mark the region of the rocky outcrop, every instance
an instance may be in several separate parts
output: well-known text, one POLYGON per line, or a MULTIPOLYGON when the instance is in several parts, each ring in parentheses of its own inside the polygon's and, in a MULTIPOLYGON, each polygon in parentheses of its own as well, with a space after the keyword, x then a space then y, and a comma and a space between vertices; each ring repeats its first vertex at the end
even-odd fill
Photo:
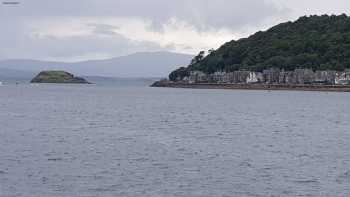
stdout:
POLYGON ((83 78, 79 77, 75 77, 73 74, 63 71, 41 71, 36 77, 31 80, 31 83, 63 83, 82 84, 90 84, 88 81, 83 78))
POLYGON ((175 83, 166 79, 161 79, 163 80, 156 81, 150 86, 153 87, 167 87, 170 85, 168 84, 173 84, 175 83))

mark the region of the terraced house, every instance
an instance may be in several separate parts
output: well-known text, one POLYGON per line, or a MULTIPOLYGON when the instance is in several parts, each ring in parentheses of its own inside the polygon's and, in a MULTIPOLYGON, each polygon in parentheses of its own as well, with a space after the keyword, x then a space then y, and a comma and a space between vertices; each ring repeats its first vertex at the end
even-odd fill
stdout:
POLYGON ((337 85, 350 85, 350 70, 346 70, 341 72, 339 71, 327 70, 329 71, 314 71, 310 69, 296 69, 293 71, 286 71, 274 68, 266 70, 262 72, 241 71, 227 72, 222 72, 222 71, 209 74, 199 71, 192 71, 189 76, 182 79, 185 82, 193 84, 196 83, 206 83, 241 84, 261 83, 270 84, 314 84, 337 85))

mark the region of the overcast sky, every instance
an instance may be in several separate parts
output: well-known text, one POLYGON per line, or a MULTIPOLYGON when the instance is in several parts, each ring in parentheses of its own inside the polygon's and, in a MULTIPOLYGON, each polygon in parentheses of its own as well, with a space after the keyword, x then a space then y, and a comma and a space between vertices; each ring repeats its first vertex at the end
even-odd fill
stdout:
POLYGON ((91 59, 101 59, 125 55, 136 52, 165 50, 176 52, 194 54, 201 50, 206 50, 217 47, 230 40, 245 37, 259 30, 264 30, 276 24, 289 20, 294 20, 303 15, 318 14, 339 14, 343 13, 350 14, 350 0, 344 0, 212 0, 15 0, 20 3, 16 5, 0 4, 0 27, 1 31, 0 42, 0 59, 23 58, 32 59, 68 61, 75 61, 91 59))

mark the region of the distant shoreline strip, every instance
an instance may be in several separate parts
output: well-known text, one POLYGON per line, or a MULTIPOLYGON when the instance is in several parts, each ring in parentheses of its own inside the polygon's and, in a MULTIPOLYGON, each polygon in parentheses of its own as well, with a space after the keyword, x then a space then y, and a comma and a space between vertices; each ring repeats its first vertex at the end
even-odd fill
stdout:
POLYGON ((5 1, 1 3, 4 5, 16 5, 20 4, 20 2, 14 1, 5 1))
POLYGON ((190 84, 186 83, 166 82, 168 83, 160 82, 156 82, 150 87, 154 87, 177 88, 200 89, 221 89, 244 90, 279 90, 302 91, 312 91, 335 92, 350 92, 350 85, 300 85, 278 84, 224 84, 206 83, 202 83, 190 84))

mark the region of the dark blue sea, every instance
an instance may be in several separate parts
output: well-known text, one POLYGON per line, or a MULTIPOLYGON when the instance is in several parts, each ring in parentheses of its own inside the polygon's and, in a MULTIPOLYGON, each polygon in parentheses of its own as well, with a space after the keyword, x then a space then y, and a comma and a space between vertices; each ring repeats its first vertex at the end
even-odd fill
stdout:
POLYGON ((7 197, 261 197, 299 196, 316 197, 350 197, 350 93, 279 91, 203 90, 154 88, 143 86, 63 85, 37 85, 21 84, 0 86, 0 197, 7 197))

